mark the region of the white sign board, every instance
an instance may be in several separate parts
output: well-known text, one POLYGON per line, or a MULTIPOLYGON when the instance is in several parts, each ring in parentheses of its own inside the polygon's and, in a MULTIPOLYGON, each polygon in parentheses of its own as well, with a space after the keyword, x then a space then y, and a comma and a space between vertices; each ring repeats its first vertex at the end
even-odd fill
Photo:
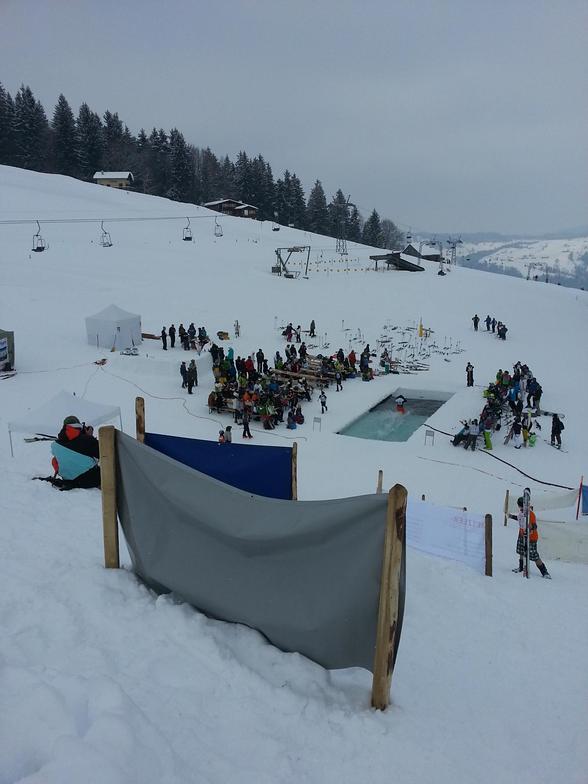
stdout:
POLYGON ((462 562, 483 573, 485 568, 485 526, 484 515, 474 514, 452 508, 436 506, 422 501, 414 501, 409 498, 407 508, 407 545, 427 553, 462 562))

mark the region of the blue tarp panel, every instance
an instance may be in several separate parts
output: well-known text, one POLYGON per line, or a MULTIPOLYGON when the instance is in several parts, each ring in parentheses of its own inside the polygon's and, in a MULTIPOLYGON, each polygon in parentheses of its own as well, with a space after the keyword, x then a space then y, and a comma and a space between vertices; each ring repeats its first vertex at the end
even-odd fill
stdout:
POLYGON ((582 515, 588 515, 588 485, 582 485, 582 492, 581 511, 582 515))
POLYGON ((267 497, 287 500, 291 499, 292 469, 291 470, 292 452, 290 447, 257 446, 237 444, 220 444, 210 441, 150 433, 145 433, 144 444, 188 466, 229 485, 254 494, 267 497))

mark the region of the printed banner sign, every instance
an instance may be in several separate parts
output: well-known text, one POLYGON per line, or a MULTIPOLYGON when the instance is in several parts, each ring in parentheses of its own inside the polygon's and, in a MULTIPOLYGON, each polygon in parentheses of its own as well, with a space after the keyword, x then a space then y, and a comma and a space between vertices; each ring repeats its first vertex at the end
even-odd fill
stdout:
POLYGON ((485 567, 485 530, 484 515, 470 513, 452 508, 436 506, 426 502, 414 501, 409 498, 407 509, 407 545, 430 554, 462 562, 482 573, 485 567))

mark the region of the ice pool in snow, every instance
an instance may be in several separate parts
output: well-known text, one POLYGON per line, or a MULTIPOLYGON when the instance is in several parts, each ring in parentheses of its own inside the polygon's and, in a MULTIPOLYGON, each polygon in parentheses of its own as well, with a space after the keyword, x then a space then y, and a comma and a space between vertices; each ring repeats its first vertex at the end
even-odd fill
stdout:
POLYGON ((427 397, 427 393, 401 390, 397 390, 365 413, 340 430, 338 434, 367 439, 399 442, 407 440, 434 413, 448 400, 451 395, 444 393, 430 393, 431 397, 427 397), (407 399, 404 408, 404 413, 397 411, 395 399, 399 394, 403 394, 407 399))

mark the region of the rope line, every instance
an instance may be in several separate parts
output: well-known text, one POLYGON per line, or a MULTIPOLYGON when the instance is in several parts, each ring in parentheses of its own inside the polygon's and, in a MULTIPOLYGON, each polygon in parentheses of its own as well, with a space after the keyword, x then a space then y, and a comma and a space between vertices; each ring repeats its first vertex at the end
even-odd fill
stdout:
MULTIPOLYGON (((537 479, 526 473, 516 466, 501 458, 500 458, 489 451, 485 449, 479 449, 477 450, 495 459, 512 468, 527 478, 537 483, 558 488, 570 490, 574 490, 576 488, 559 484, 537 479)), ((446 432, 427 424, 427 427, 447 436, 452 437, 452 434, 446 432)))

